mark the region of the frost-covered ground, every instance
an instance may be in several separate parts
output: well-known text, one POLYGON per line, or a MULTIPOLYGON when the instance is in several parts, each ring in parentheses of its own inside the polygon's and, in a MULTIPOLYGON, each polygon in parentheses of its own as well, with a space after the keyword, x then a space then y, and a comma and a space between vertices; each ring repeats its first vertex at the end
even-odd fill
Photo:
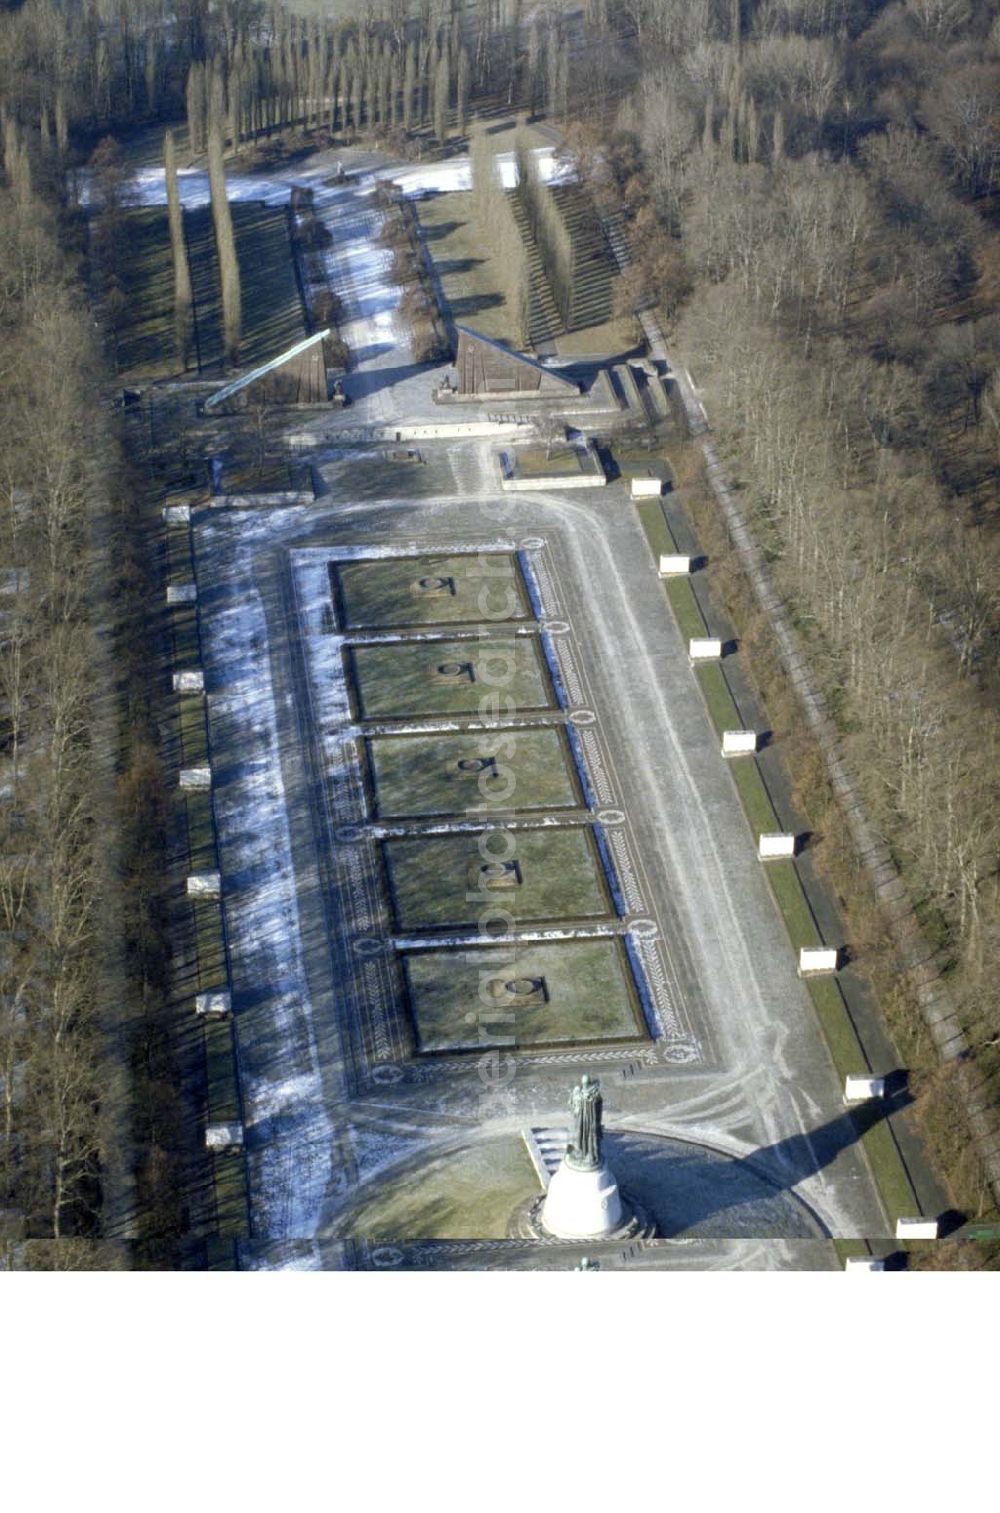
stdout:
MULTIPOLYGON (((370 162, 344 185, 327 184, 336 169, 327 154, 277 171, 228 175, 228 196, 235 201, 258 200, 271 204, 287 204, 295 187, 312 189, 316 213, 330 232, 330 244, 324 254, 330 284, 343 300, 347 313, 340 329, 353 354, 352 390, 358 397, 372 392, 387 393, 389 386, 372 375, 389 366, 406 366, 412 364, 407 325, 398 318, 399 291, 390 278, 391 255, 377 240, 382 218, 374 204, 377 182, 387 173, 370 162)), ((209 202, 208 175, 202 170, 190 170, 179 173, 180 195, 184 206, 193 207, 209 202)), ((165 189, 162 169, 144 169, 137 175, 134 186, 137 199, 144 204, 165 203, 165 189)), ((383 419, 387 411, 384 399, 372 418, 383 419)))
MULTIPOLYGON (((341 160, 335 152, 328 151, 268 172, 231 172, 226 176, 229 199, 287 205, 294 187, 312 189, 316 212, 332 236, 325 254, 330 284, 343 300, 348 314, 340 329, 353 354, 350 392, 353 401, 363 406, 364 419, 377 423, 395 419, 398 410, 392 382, 414 367, 407 323, 398 318, 399 291, 390 278, 391 253, 376 240, 382 219, 374 204, 379 182, 395 183, 408 197, 470 188, 471 164, 467 154, 443 162, 401 166, 389 164, 375 155, 353 151, 343 153, 343 166, 350 176, 344 184, 332 183, 341 160)), ((161 167, 140 168, 131 184, 136 203, 147 205, 166 204, 165 176, 161 167)), ((177 174, 181 203, 190 209, 210 202, 207 172, 199 168, 181 168, 177 174)), ((571 171, 549 146, 534 150, 544 180, 562 183, 571 171)), ((501 176, 508 188, 517 181, 513 153, 497 155, 501 176)), ((86 204, 88 189, 84 179, 81 197, 86 204)))
MULTIPOLYGON (((327 186, 323 181, 335 176, 338 160, 336 153, 326 152, 287 166, 262 172, 235 171, 227 173, 227 194, 232 201, 262 200, 268 203, 285 203, 294 185, 312 186, 317 196, 339 197, 361 185, 367 191, 372 191, 379 180, 395 183, 407 196, 471 188, 471 165, 468 155, 460 155, 443 162, 388 166, 375 157, 348 153, 344 157, 345 170, 360 175, 347 184, 327 186)), ((149 205, 166 204, 163 167, 140 168, 131 183, 136 202, 149 205)), ((179 168, 178 183, 182 204, 192 208, 210 201, 207 171, 200 168, 179 168)), ((533 151, 543 181, 563 183, 572 179, 572 169, 548 146, 533 151)), ((505 187, 514 187, 517 180, 513 153, 497 154, 497 164, 505 187)), ((82 183, 82 201, 87 204, 88 191, 85 177, 82 183)))
POLYGON ((332 1126, 326 1114, 312 1016, 311 994, 300 947, 299 887, 293 858, 276 707, 269 666, 267 626, 262 601, 244 562, 235 561, 229 583, 202 618, 202 635, 209 689, 213 755, 224 753, 225 763, 216 763, 215 800, 248 1148, 254 1175, 255 1228, 266 1235, 306 1237, 314 1233, 332 1172, 332 1126))
MULTIPOLYGON (((330 1185, 343 1178, 334 1169, 334 1140, 317 1060, 311 992, 302 960, 298 900, 301 881, 296 877, 282 772, 278 711, 272 687, 266 620, 253 574, 253 552, 269 535, 267 515, 247 514, 227 577, 223 602, 201 613, 206 655, 217 688, 212 705, 213 732, 248 754, 215 791, 239 1038, 256 1233, 271 1238, 314 1235, 330 1185), (295 1069, 286 1077, 275 1073, 284 1063, 295 1069), (253 1005, 241 1011, 241 992, 253 1005)), ((356 360, 352 382, 376 401, 379 419, 388 414, 381 369, 412 364, 407 329, 397 316, 399 292, 390 279, 390 255, 377 241, 380 218, 374 204, 377 176, 370 171, 340 187, 323 183, 335 170, 327 159, 264 175, 231 175, 228 184, 231 199, 286 204, 295 185, 312 187, 316 210, 332 236, 326 256, 330 284, 342 297, 348 315, 341 328, 356 360)), ((193 207, 208 201, 207 176, 199 170, 179 175, 183 204, 193 207)), ((162 171, 145 170, 137 177, 136 192, 144 204, 166 200, 162 171)), ((323 711, 325 719, 340 723, 347 712, 343 681, 331 676, 325 684, 329 697, 344 706, 323 711)), ((321 637, 306 638, 315 657, 330 649, 321 637)), ((300 1266, 318 1263, 297 1253, 280 1264, 300 1266)), ((291 692, 281 692, 291 724, 291 692)))

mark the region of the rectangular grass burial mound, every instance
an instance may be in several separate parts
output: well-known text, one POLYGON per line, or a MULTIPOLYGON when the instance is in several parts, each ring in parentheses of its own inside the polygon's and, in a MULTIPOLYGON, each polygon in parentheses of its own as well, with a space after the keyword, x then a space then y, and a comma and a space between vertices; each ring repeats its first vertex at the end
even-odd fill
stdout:
POLYGON ((527 812, 578 808, 583 802, 566 737, 561 729, 550 728, 371 737, 365 743, 373 816, 381 819, 479 814, 489 816, 490 812, 527 812))
POLYGON ((511 445, 498 451, 497 458, 501 487, 508 492, 554 489, 604 487, 607 479, 596 450, 591 443, 579 444, 568 442, 554 446, 530 445, 511 445))
POLYGON ((504 1044, 520 1049, 593 1043, 640 1041, 648 1038, 626 955, 619 938, 606 937, 588 940, 507 944, 473 949, 454 947, 401 953, 418 1054, 471 1051, 504 1044))
POLYGON ((443 715, 477 714, 552 709, 556 701, 535 636, 512 638, 414 641, 354 646, 348 649, 348 662, 360 717, 365 720, 416 718, 443 715))
POLYGON ((402 931, 488 927, 488 916, 509 914, 517 924, 607 918, 612 910, 592 836, 586 827, 575 828, 456 834, 387 841, 383 848, 397 928, 402 931))
POLYGON ((455 623, 495 623, 529 618, 529 603, 515 556, 505 553, 466 554, 372 559, 332 562, 329 571, 338 623, 345 629, 403 627, 455 623))

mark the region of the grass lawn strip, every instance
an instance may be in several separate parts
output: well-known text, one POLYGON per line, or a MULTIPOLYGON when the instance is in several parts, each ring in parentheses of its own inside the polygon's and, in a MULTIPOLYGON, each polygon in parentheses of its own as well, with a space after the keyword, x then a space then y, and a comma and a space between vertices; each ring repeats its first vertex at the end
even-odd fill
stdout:
POLYGON ((198 972, 198 992, 223 991, 228 988, 228 977, 220 906, 217 900, 206 898, 193 903, 198 972))
POLYGON ((411 1171, 380 1183, 370 1198, 351 1214, 349 1234, 370 1240, 455 1239, 505 1239, 511 1212, 525 1199, 541 1194, 538 1180, 522 1140, 516 1136, 478 1143, 460 1152, 426 1157, 416 1175, 411 1171))
POLYGON ((173 652, 173 663, 175 670, 184 671, 197 667, 200 655, 200 648, 198 636, 196 607, 191 603, 183 603, 170 607, 170 624, 173 652))
POLYGON ((205 705, 202 694, 187 694, 178 696, 178 717, 182 766, 206 766, 209 761, 205 705))
POLYGON ((410 718, 480 713, 482 700, 503 695, 516 709, 527 711, 553 708, 555 701, 535 637, 521 636, 514 638, 416 641, 377 645, 360 645, 349 648, 348 659, 362 719, 410 718))
POLYGON ((490 553, 488 570, 480 554, 446 555, 348 561, 331 564, 331 579, 340 621, 347 628, 404 627, 459 622, 475 624, 504 607, 508 612, 504 619, 528 619, 529 607, 515 558, 506 553, 490 553))
POLYGON ((647 1038, 621 942, 612 936, 595 939, 540 943, 518 942, 514 948, 445 948, 401 953, 419 1053, 479 1050, 486 1035, 490 1045, 505 1044, 519 1048, 647 1038))
POLYGON ((188 789, 182 791, 185 807, 190 870, 194 872, 215 871, 217 866, 215 839, 210 791, 188 789))
POLYGON ((375 737, 365 741, 375 813, 380 818, 450 816, 512 810, 520 813, 581 807, 582 799, 565 735, 558 728, 528 730, 459 732, 449 734, 375 737))
MULTIPOLYGON (((237 1122, 241 1115, 233 1029, 230 1020, 205 1019, 203 1029, 206 1066, 206 1116, 209 1123, 237 1122)), ((221 905, 216 899, 202 899, 192 904, 199 993, 225 991, 229 983, 221 905)), ((248 1193, 243 1155, 216 1152, 210 1155, 218 1235, 236 1238, 248 1232, 248 1193)), ((178 796, 184 808, 189 872, 217 871, 217 851, 210 791, 188 789, 178 796)), ((207 766, 209 758, 205 703, 202 695, 180 695, 177 700, 182 764, 207 766)), ((175 666, 192 666, 200 655, 195 605, 179 605, 172 610, 171 623, 175 666)), ((189 529, 168 531, 168 562, 171 579, 189 582, 193 576, 189 529)))
POLYGON ((582 828, 512 831, 513 853, 502 863, 492 863, 480 848, 479 833, 389 841, 383 846, 398 929, 403 931, 474 927, 484 912, 496 907, 508 911, 517 924, 608 918, 611 904, 600 874, 600 866, 589 831, 582 828))

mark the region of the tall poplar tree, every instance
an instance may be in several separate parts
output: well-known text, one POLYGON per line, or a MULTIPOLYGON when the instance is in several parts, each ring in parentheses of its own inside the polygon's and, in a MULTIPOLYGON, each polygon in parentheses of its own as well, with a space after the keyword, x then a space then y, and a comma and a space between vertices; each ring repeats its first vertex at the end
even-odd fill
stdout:
POLYGON ((442 52, 437 65, 434 81, 433 112, 433 129, 435 137, 443 144, 446 139, 449 102, 450 76, 447 54, 442 52))
POLYGON ((470 89, 471 72, 469 56, 466 48, 462 47, 458 54, 456 77, 456 127, 459 135, 464 136, 466 129, 468 104, 470 89))
POLYGON ((206 104, 205 77, 204 68, 200 62, 192 62, 188 72, 186 86, 186 108, 190 150, 194 154, 200 153, 204 148, 204 139, 206 104))
POLYGON ((416 51, 415 42, 407 43, 404 74, 402 108, 402 125, 405 132, 410 132, 413 122, 413 110, 417 71, 416 62, 416 51))
POLYGON ((242 319, 240 277, 230 210, 226 191, 221 124, 213 118, 208 127, 208 167, 215 237, 220 273, 223 316, 223 337, 226 362, 231 365, 238 363, 242 319))
POLYGON ((193 334, 193 308, 192 287, 183 224, 183 214, 178 190, 175 147, 173 132, 167 129, 164 138, 164 162, 169 224, 174 268, 174 336, 177 361, 182 370, 186 370, 191 354, 193 334))

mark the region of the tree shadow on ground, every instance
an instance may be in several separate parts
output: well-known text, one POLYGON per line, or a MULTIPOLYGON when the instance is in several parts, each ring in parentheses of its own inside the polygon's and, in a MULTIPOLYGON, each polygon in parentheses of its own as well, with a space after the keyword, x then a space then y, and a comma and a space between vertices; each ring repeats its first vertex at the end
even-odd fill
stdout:
POLYGON ((421 238, 426 242, 442 240, 449 236, 454 232, 464 226, 467 222, 456 220, 442 222, 436 225, 427 226, 421 225, 421 238))
POLYGON ((468 256, 466 257, 442 260, 435 263, 435 271, 441 278, 449 275, 466 273, 485 262, 483 258, 468 256))
POLYGON ((348 375, 344 382, 345 394, 354 402, 371 396, 384 389, 412 378, 440 364, 413 363, 405 366, 370 370, 366 372, 355 372, 348 375))
POLYGON ((383 341, 356 348, 351 353, 351 364, 352 368, 374 359, 392 349, 392 342, 383 341))
POLYGON ((456 319, 484 310, 501 306, 505 303, 504 296, 498 293, 492 292, 487 294, 468 296, 454 299, 449 302, 452 316, 456 319))

